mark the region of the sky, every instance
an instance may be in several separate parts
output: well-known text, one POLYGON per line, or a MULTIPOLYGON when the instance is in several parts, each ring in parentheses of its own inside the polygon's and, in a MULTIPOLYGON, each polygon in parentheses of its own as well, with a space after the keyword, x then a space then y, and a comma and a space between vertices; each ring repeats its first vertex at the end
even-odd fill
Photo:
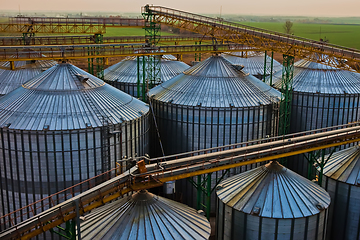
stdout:
POLYGON ((220 8, 222 14, 257 15, 303 16, 355 17, 360 17, 360 0, 298 0, 294 1, 290 0, 200 0, 159 0, 152 3, 142 0, 48 0, 0 0, 0 11, 19 11, 19 5, 21 12, 31 11, 74 12, 102 12, 137 13, 141 13, 141 7, 149 3, 155 5, 164 6, 194 13, 205 14, 220 14, 220 8))

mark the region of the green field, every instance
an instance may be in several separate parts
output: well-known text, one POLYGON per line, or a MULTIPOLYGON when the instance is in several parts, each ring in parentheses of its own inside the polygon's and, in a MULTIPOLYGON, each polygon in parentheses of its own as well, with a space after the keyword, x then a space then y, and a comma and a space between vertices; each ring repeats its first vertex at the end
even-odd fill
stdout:
MULTIPOLYGON (((294 22, 293 27, 294 35, 307 38, 314 40, 318 40, 321 38, 325 38, 329 39, 329 43, 354 48, 360 49, 360 25, 342 24, 320 24, 302 23, 298 23, 294 22)), ((283 27, 284 23, 276 22, 241 22, 241 24, 265 29, 284 33, 283 27)))

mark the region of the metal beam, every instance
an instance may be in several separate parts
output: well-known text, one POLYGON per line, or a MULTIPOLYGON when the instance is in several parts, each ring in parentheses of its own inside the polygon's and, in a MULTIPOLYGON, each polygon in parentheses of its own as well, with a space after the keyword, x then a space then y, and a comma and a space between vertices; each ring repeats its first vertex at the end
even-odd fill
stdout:
MULTIPOLYGON (((68 45, 91 44, 95 43, 95 39, 94 35, 88 35, 68 36, 40 36, 32 37, 29 41, 29 45, 35 46, 52 45, 68 45)), ((192 43, 198 41, 209 42, 210 44, 212 38, 204 36, 196 35, 190 35, 186 36, 182 35, 183 36, 162 36, 159 40, 159 44, 164 44, 173 43, 176 45, 175 43, 184 42, 192 43)), ((114 37, 103 37, 103 44, 122 43, 146 43, 144 36, 116 36, 114 37)), ((0 46, 23 46, 24 42, 23 37, 0 37, 0 46)))
POLYGON ((106 27, 130 27, 132 28, 137 27, 142 28, 144 25, 144 20, 139 18, 106 17, 100 18, 96 17, 72 18, 41 17, 40 17, 10 17, 8 23, 0 23, 0 32, 13 33, 70 33, 75 34, 73 33, 90 34, 88 33, 97 34, 102 34, 106 33, 106 27))
POLYGON ((216 53, 238 51, 251 51, 237 44, 226 44, 218 46, 218 49, 214 49, 214 45, 180 45, 158 46, 154 48, 148 47, 143 43, 118 43, 114 44, 94 44, 72 45, 60 45, 38 46, 0 46, 0 61, 17 61, 34 60, 57 59, 71 59, 88 58, 88 48, 95 53, 97 51, 101 54, 95 56, 107 57, 130 56, 135 56, 164 55, 164 51, 168 54, 183 54, 199 52, 212 52, 216 53), (38 56, 34 56, 33 51, 38 52, 38 56), (95 48, 99 48, 98 50, 91 50, 95 48))

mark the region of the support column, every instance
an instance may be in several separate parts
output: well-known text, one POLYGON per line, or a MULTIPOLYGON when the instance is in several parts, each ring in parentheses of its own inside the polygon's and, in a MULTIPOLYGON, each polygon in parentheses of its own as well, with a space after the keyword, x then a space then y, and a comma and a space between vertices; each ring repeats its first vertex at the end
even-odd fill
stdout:
POLYGON ((273 58, 274 52, 272 52, 271 57, 271 63, 270 76, 270 80, 269 85, 272 86, 272 82, 273 72, 273 58))
POLYGON ((267 59, 267 51, 265 51, 264 64, 264 69, 263 78, 263 82, 267 81, 266 80, 266 69, 267 65, 266 67, 267 59))
MULTIPOLYGON (((144 25, 145 33, 145 37, 146 41, 151 48, 150 52, 153 51, 157 51, 156 46, 160 39, 160 32, 161 28, 159 24, 155 22, 155 15, 149 7, 148 4, 145 8, 145 12, 142 14, 145 20, 145 27, 144 25)), ((146 78, 148 83, 146 91, 147 90, 162 83, 161 78, 161 56, 151 55, 146 58, 147 63, 146 64, 146 78)))
POLYGON ((211 187, 211 173, 208 173, 207 175, 207 179, 206 196, 206 215, 207 219, 210 219, 211 203, 211 192, 212 194, 211 187))
POLYGON ((140 80, 140 58, 139 56, 135 57, 137 58, 137 98, 140 99, 140 83, 141 85, 140 80))
MULTIPOLYGON (((98 78, 104 80, 104 59, 102 58, 96 58, 96 65, 97 71, 96 73, 98 78)), ((95 34, 95 43, 100 44, 104 43, 103 42, 103 35, 101 34, 95 34)), ((96 55, 100 55, 101 53, 101 47, 96 47, 96 55)))
POLYGON ((285 135, 289 133, 290 129, 290 118, 291 110, 292 96, 292 92, 294 64, 294 58, 293 56, 285 55, 284 53, 283 58, 283 70, 282 74, 281 95, 282 93, 280 105, 279 128, 279 135, 285 135))
POLYGON ((15 70, 14 61, 10 61, 10 70, 15 70))
POLYGON ((147 85, 146 78, 145 63, 146 65, 145 60, 145 56, 143 56, 142 63, 143 64, 142 68, 143 72, 142 77, 143 77, 142 88, 142 99, 145 103, 146 99, 146 90, 147 86, 145 85, 147 85))

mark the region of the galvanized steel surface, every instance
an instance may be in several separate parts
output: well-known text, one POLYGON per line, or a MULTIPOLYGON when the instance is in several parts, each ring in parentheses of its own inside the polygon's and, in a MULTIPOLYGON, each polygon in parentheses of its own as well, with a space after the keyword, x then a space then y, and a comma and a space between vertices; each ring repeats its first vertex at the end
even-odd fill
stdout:
POLYGON ((285 168, 274 161, 266 165, 245 172, 222 181, 218 186, 216 193, 218 197, 218 204, 216 229, 217 239, 221 240, 242 239, 250 240, 271 239, 276 239, 280 240, 293 239, 324 240, 326 236, 326 225, 328 218, 328 209, 330 202, 330 196, 326 191, 314 183, 285 168))
POLYGON ((129 95, 120 91, 97 78, 70 64, 60 64, 53 67, 27 82, 21 87, 0 99, 0 126, 9 125, 8 129, 37 130, 43 130, 46 125, 47 130, 62 130, 81 129, 89 127, 98 127, 104 125, 104 121, 113 124, 129 121, 140 117, 146 114, 149 110, 145 104, 129 95), (81 78, 87 78, 87 80, 81 80, 81 78))
MULTIPOLYGON (((101 80, 70 64, 58 64, 29 81, 19 88, 4 96, 0 100, 0 174, 0 188, 2 204, 0 208, 0 216, 8 213, 87 179, 91 178, 116 166, 116 162, 126 156, 144 155, 149 149, 149 109, 146 104, 125 93, 105 83, 101 80)), ((122 163, 123 171, 128 167, 126 163, 122 163)), ((15 221, 20 221, 27 217, 23 215, 15 221)))
MULTIPOLYGON (((326 94, 342 95, 349 94, 354 94, 358 95, 360 92, 360 74, 358 73, 343 70, 332 67, 319 63, 312 62, 307 60, 300 60, 294 64, 293 86, 294 92, 326 94)), ((280 89, 281 87, 282 72, 281 71, 274 74, 273 79, 274 87, 280 89)))
POLYGON ((360 240, 360 150, 359 146, 354 146, 335 153, 329 158, 329 155, 325 156, 325 160, 328 160, 324 168, 324 175, 322 185, 329 193, 332 199, 332 203, 330 207, 330 220, 328 226, 328 234, 332 240, 342 239, 347 240, 360 240))
POLYGON ((10 66, 10 62, 0 62, 0 95, 4 95, 19 87, 24 83, 32 78, 36 76, 45 70, 55 65, 57 63, 54 61, 35 61, 34 63, 30 62, 22 61, 14 61, 14 70, 11 70, 10 66))
MULTIPOLYGON (((243 71, 250 74, 255 76, 260 77, 264 75, 264 68, 265 54, 262 52, 232 52, 234 53, 226 54, 227 53, 221 55, 233 64, 239 65, 243 65, 244 67, 243 71)), ((274 59, 273 60, 273 69, 272 73, 279 72, 283 71, 282 70, 282 66, 279 62, 274 59)), ((266 59, 266 69, 265 73, 266 75, 270 75, 271 71, 271 57, 267 56, 266 59)))
MULTIPOLYGON (((164 149, 166 155, 215 147, 256 139, 272 136, 277 132, 277 115, 280 93, 254 77, 243 73, 235 69, 230 62, 220 56, 213 56, 187 70, 183 73, 149 91, 150 100, 152 103, 164 149)), ((178 192, 183 192, 183 200, 194 208, 196 200, 196 190, 188 180, 177 181, 178 192)), ((212 174, 212 182, 213 186, 222 173, 218 172, 212 174)), ((245 170, 251 166, 233 169, 229 175, 245 170)), ((214 213, 216 197, 213 191, 211 208, 214 213)), ((155 149, 159 146, 157 136, 151 143, 155 145, 150 149, 155 149)), ((159 156, 159 151, 152 154, 154 156, 159 156)))
MULTIPOLYGON (((294 64, 294 72, 291 114, 290 132, 292 133, 327 127, 344 124, 360 120, 360 74, 342 70, 331 67, 318 63, 312 62, 305 60, 300 60, 294 64)), ((306 176, 308 169, 307 160, 301 155, 292 157, 288 162, 288 167, 301 175, 306 176)), ((282 73, 280 72, 274 74, 274 85, 276 89, 281 89, 281 83, 282 73)))
POLYGON ((360 146, 356 144, 356 146, 348 148, 332 154, 330 158, 328 159, 329 154, 324 157, 329 160, 327 162, 324 168, 323 173, 325 176, 341 182, 343 182, 352 185, 360 185, 360 146))
POLYGON ((190 106, 215 107, 250 107, 270 104, 279 101, 281 95, 279 92, 252 76, 239 71, 234 68, 229 61, 220 56, 212 56, 206 60, 195 65, 181 74, 149 91, 148 95, 152 97, 154 100, 176 104, 190 106))
POLYGON ((315 215, 327 208, 330 203, 330 197, 328 193, 317 185, 284 167, 275 161, 273 161, 265 165, 234 176, 222 181, 217 188, 217 195, 219 199, 227 205, 239 211, 249 214, 255 214, 260 217, 279 218, 300 218, 315 215))
MULTIPOLYGON (((138 97, 137 94, 138 71, 137 66, 137 57, 128 57, 120 62, 111 66, 104 71, 104 78, 106 82, 112 85, 121 90, 126 92, 131 95, 138 97)), ((181 73, 186 69, 190 67, 182 61, 176 61, 175 57, 171 55, 163 55, 161 60, 160 69, 160 77, 163 82, 167 81, 172 78, 181 73)), ((144 58, 140 57, 139 65, 140 73, 139 71, 140 86, 142 86, 143 78, 143 59, 144 58)))
POLYGON ((84 217, 84 221, 80 225, 82 239, 169 239, 208 239, 211 231, 210 224, 206 218, 190 207, 162 197, 156 196, 146 191, 142 191, 108 204, 93 211, 84 217))

